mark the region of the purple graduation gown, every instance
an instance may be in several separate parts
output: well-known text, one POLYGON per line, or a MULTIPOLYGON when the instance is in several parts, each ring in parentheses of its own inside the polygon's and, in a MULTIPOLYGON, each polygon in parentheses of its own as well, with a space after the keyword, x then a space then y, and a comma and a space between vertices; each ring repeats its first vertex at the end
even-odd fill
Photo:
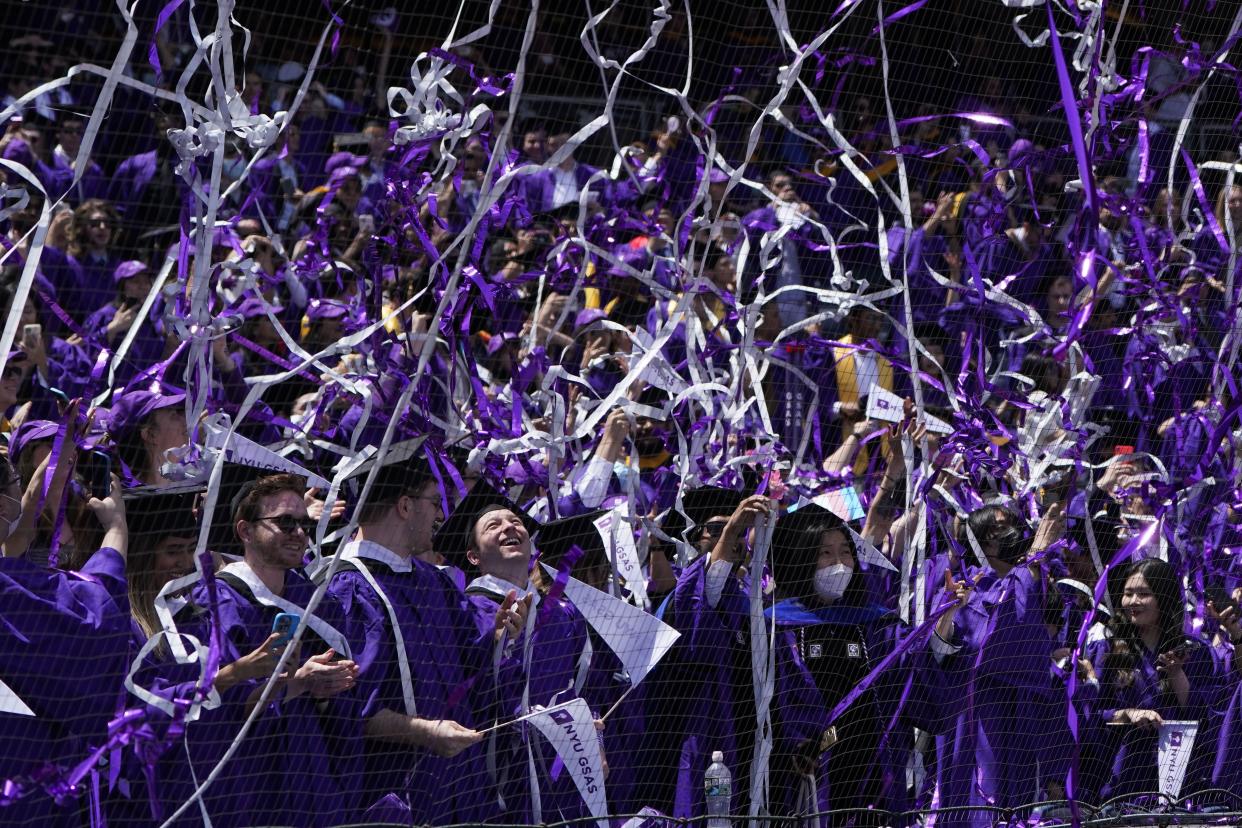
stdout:
MULTIPOLYGON (((204 804, 215 827, 272 824, 300 826, 331 826, 356 820, 358 813, 353 781, 360 770, 360 724, 349 695, 317 700, 306 695, 290 700, 273 691, 266 706, 215 783, 204 794, 204 804)), ((219 636, 221 664, 228 664, 258 648, 271 633, 276 608, 259 604, 241 581, 222 572, 217 579, 219 614, 206 620, 207 628, 197 631, 201 641, 209 635, 219 636)), ((246 699, 265 682, 257 679, 240 683, 222 694, 222 704, 187 727, 186 743, 195 776, 201 784, 230 746, 247 716, 246 699)), ((315 586, 296 570, 287 571, 283 598, 298 607, 306 606, 315 586)), ((308 627, 301 654, 290 658, 291 669, 327 646, 308 627)), ((338 630, 341 626, 340 606, 326 596, 316 608, 316 616, 338 630)), ((191 596, 198 606, 210 606, 205 583, 198 583, 191 596)), ((181 802, 170 802, 164 807, 174 810, 181 802)), ((185 817, 194 819, 197 809, 191 809, 185 817)))
MULTIPOLYGON (((392 565, 367 557, 362 561, 395 609, 408 660, 418 718, 449 719, 470 727, 478 727, 488 711, 479 710, 491 679, 492 638, 479 633, 469 604, 446 573, 418 559, 410 559, 407 571, 394 554, 392 565)), ((414 824, 443 824, 478 821, 495 814, 495 802, 484 793, 488 785, 481 743, 447 760, 426 750, 368 739, 365 743, 365 772, 356 780, 364 809, 390 793, 407 794, 414 824)), ((332 579, 328 595, 341 605, 344 616, 342 631, 350 641, 360 672, 355 692, 362 722, 384 709, 407 715, 391 618, 380 597, 352 562, 345 560, 332 579)))
MULTIPOLYGON (((533 635, 529 671, 517 681, 502 681, 497 684, 495 708, 504 719, 521 715, 523 683, 529 685, 529 706, 548 706, 580 696, 590 664, 587 648, 589 637, 586 622, 574 606, 565 599, 541 596, 521 641, 516 642, 511 655, 521 659, 528 635, 533 635)), ((501 729, 484 743, 490 765, 494 757, 496 776, 485 790, 498 802, 503 797, 502 822, 518 823, 534 821, 527 745, 531 746, 539 790, 541 816, 544 823, 590 816, 570 775, 563 770, 551 746, 533 727, 517 726, 501 729)), ((472 583, 466 591, 481 636, 494 630, 494 615, 504 597, 472 583)), ((587 699, 597 716, 603 713, 595 699, 587 699)))
MULTIPOLYGON (((124 692, 122 683, 129 664, 129 608, 124 558, 112 548, 97 550, 79 573, 48 569, 21 558, 0 558, 0 677, 36 715, 0 713, 0 731, 4 736, 4 748, 0 752, 0 781, 22 777, 50 764, 69 770, 105 741, 109 721, 119 712, 124 692)), ((72 800, 60 807, 41 789, 0 810, 0 822, 7 826, 38 826, 42 828, 77 824, 82 801, 72 800)))
MULTIPOLYGON (((681 727, 673 816, 690 817, 705 814, 703 779, 714 750, 722 751, 733 778, 732 814, 746 815, 748 808, 756 713, 751 664, 748 585, 731 574, 715 608, 710 607, 706 590, 707 555, 693 561, 682 573, 665 611, 665 621, 683 634, 670 654, 685 678, 680 699, 681 727)), ((773 738, 770 782, 773 795, 768 808, 774 814, 797 813, 800 804, 820 810, 827 809, 826 754, 820 756, 816 791, 803 791, 801 781, 790 769, 790 758, 808 742, 818 743, 829 724, 828 711, 808 669, 797 653, 797 643, 792 633, 786 632, 776 636, 774 691, 770 708, 773 738)))
POLYGON ((1182 796, 1211 785, 1218 747, 1212 736, 1218 734, 1216 723, 1209 718, 1232 678, 1231 656, 1203 641, 1187 657, 1184 667, 1190 689, 1187 706, 1181 707, 1173 694, 1160 691, 1161 675, 1156 666, 1156 654, 1139 645, 1137 664, 1128 676, 1106 664, 1111 650, 1111 638, 1089 643, 1087 652, 1101 681, 1101 693, 1096 720, 1102 748, 1098 753, 1106 760, 1102 769, 1104 776, 1098 781, 1101 799, 1158 791, 1156 758, 1158 739, 1156 730, 1104 726, 1118 709, 1154 709, 1165 720, 1200 720, 1200 728, 1182 789, 1182 796))
POLYGON ((121 260, 115 253, 97 258, 88 254, 79 258, 48 245, 43 251, 39 267, 56 289, 56 302, 77 321, 81 322, 97 310, 115 298, 117 289, 112 275, 121 260))
MULTIPOLYGON (((954 642, 966 649, 946 662, 946 669, 957 669, 962 709, 942 743, 937 757, 941 808, 1017 808, 1043 799, 1048 781, 1063 781, 1072 749, 1066 718, 1066 689, 1052 680, 1050 654, 1054 645, 1045 624, 1046 590, 1043 577, 1032 573, 1029 567, 1018 566, 1002 579, 990 574, 980 582, 968 605, 954 617, 954 642)), ((990 825, 995 811, 959 811, 941 816, 944 825, 990 825)))

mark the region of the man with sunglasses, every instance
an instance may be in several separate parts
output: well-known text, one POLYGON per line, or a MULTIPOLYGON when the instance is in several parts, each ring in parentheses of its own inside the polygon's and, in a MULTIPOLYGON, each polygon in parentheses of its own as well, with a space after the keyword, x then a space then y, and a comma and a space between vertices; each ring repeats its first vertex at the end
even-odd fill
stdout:
POLYGON ((422 557, 432 549, 432 533, 444 519, 441 493, 429 461, 420 452, 421 438, 391 446, 356 511, 357 533, 339 551, 340 562, 327 594, 344 608, 344 631, 358 656, 358 717, 364 722, 364 772, 359 778, 362 808, 382 803, 364 817, 414 824, 472 822, 487 818, 476 786, 454 784, 482 767, 481 734, 473 727, 481 721, 491 681, 494 642, 505 635, 516 639, 524 624, 528 603, 509 598, 495 612, 495 629, 481 635, 467 599, 446 573, 422 557))
POLYGON ((254 724, 215 784, 204 794, 203 805, 214 824, 288 824, 296 814, 307 824, 321 818, 324 824, 348 823, 355 816, 354 795, 339 782, 356 774, 358 728, 349 698, 340 696, 354 686, 358 670, 340 626, 340 607, 327 596, 308 612, 315 585, 300 571, 314 525, 307 515, 304 478, 289 473, 259 477, 234 501, 233 524, 243 550, 242 559, 221 568, 213 584, 202 580, 194 587, 192 603, 211 610, 203 619, 212 628, 196 632, 201 641, 219 642, 221 670, 215 686, 221 702, 187 727, 186 747, 195 777, 205 778, 225 754, 261 698, 289 638, 273 630, 278 614, 293 615, 306 624, 297 646, 301 652, 289 655, 254 724))

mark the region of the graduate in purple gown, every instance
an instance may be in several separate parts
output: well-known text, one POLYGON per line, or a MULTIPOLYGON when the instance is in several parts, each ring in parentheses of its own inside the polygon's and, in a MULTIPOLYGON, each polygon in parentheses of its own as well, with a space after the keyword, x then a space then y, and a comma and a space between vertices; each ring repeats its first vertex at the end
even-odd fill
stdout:
POLYGON ((359 669, 357 696, 365 734, 365 771, 359 779, 362 807, 402 811, 401 821, 420 825, 479 821, 497 815, 496 802, 486 795, 487 781, 481 734, 474 727, 491 712, 481 708, 490 693, 493 645, 500 636, 518 637, 530 603, 512 598, 500 603, 490 629, 482 633, 476 626, 472 607, 447 574, 418 557, 430 551, 433 528, 442 521, 442 500, 430 466, 415 454, 422 439, 392 446, 357 515, 358 532, 338 553, 342 561, 329 586, 329 596, 340 604, 344 617, 342 629, 354 650, 359 669))
POLYGON ((153 644, 135 673, 134 686, 150 693, 153 698, 130 694, 125 701, 128 708, 141 708, 146 714, 145 731, 154 738, 132 742, 123 753, 119 778, 104 801, 104 815, 109 826, 146 826, 163 822, 172 813, 164 808, 164 801, 176 806, 195 790, 172 710, 193 702, 203 665, 197 662, 181 665, 174 660, 157 607, 157 599, 162 601, 176 624, 191 630, 202 610, 189 604, 185 595, 171 594, 160 600, 160 591, 173 580, 192 574, 200 523, 193 507, 205 486, 168 491, 143 487, 125 491, 125 505, 130 537, 130 549, 126 564, 131 620, 131 658, 138 658, 148 642, 153 644))
MULTIPOLYGON (((772 542, 772 571, 781 600, 766 611, 781 633, 778 646, 790 648, 795 665, 813 678, 824 709, 829 711, 870 672, 887 647, 882 631, 896 620, 887 609, 869 600, 866 573, 861 571, 854 541, 840 518, 812 502, 780 518, 772 542)), ((882 702, 888 700, 874 689, 865 692, 833 723, 835 741, 815 765, 817 810, 873 809, 892 811, 899 789, 904 793, 904 780, 886 780, 884 755, 899 738, 897 720, 882 702)), ((787 764, 773 773, 773 804, 784 802, 786 808, 795 809, 799 791, 787 783, 798 779, 800 769, 787 764), (776 790, 778 780, 786 786, 776 790)), ((864 815, 842 815, 859 825, 871 824, 864 815)), ((897 673, 882 676, 886 683, 897 673)))
POLYGON ((115 457, 124 466, 122 477, 137 485, 142 484, 155 486, 167 484, 160 467, 166 462, 165 452, 169 449, 186 445, 190 440, 185 418, 185 393, 156 381, 145 386, 126 389, 115 396, 108 422, 108 432, 115 444, 115 457))
MULTIPOLYGON (((465 560, 478 574, 465 588, 481 635, 494 630, 496 615, 508 601, 530 597, 531 616, 523 635, 517 639, 508 638, 498 645, 506 656, 518 654, 527 669, 514 686, 497 685, 497 708, 506 718, 525 714, 535 705, 549 706, 581 695, 592 663, 586 622, 571 603, 541 576, 531 574, 532 534, 540 525, 523 510, 480 479, 434 536, 435 547, 452 559, 465 560)), ((534 729, 518 725, 498 730, 486 739, 487 767, 495 769, 489 789, 509 821, 555 821, 589 815, 579 793, 548 743, 534 729)))
MULTIPOLYGON (((0 625, 0 680, 12 694, 0 716, 6 746, 0 753, 0 775, 6 797, 16 793, 6 781, 16 780, 25 793, 14 802, 0 807, 0 820, 7 826, 72 826, 80 824, 82 802, 71 797, 57 804, 30 776, 66 772, 81 762, 91 749, 104 745, 110 721, 120 712, 123 696, 122 682, 130 661, 129 612, 125 566, 128 536, 118 489, 106 500, 91 499, 89 506, 105 530, 102 545, 77 572, 51 569, 24 556, 33 532, 34 509, 48 464, 42 464, 24 498, 18 480, 7 460, 0 463, 4 486, 0 490, 0 532, 4 537, 4 556, 0 558, 0 604, 5 622, 0 625)), ((64 486, 73 462, 74 449, 66 448, 52 476, 52 486, 64 486)), ((100 791, 92 786, 90 796, 98 798, 100 791)), ((54 783, 55 774, 44 778, 54 783)))
POLYGON ((166 137, 168 130, 176 127, 174 116, 157 108, 151 112, 151 125, 156 138, 155 149, 128 157, 119 164, 113 174, 108 198, 123 215, 126 228, 131 232, 135 248, 148 246, 142 239, 144 234, 156 229, 166 228, 177 223, 181 213, 182 203, 189 193, 189 186, 175 170, 180 161, 174 146, 166 137))
POLYGON ((937 282, 931 272, 933 268, 943 278, 949 278, 949 270, 942 258, 949 246, 940 228, 950 217, 953 206, 953 195, 941 193, 930 216, 924 213, 923 193, 912 189, 910 203, 913 229, 909 231, 899 222, 888 229, 889 263, 894 279, 901 279, 908 287, 915 322, 933 322, 947 303, 948 289, 937 282))
MULTIPOLYGON (((1199 720, 1199 733, 1206 737, 1216 731, 1207 717, 1236 681, 1230 654, 1205 639, 1187 633, 1180 578, 1170 563, 1150 557, 1130 566, 1124 573, 1120 610, 1108 635, 1089 644, 1088 652, 1102 683, 1095 730, 1101 742, 1102 777, 1097 781, 1101 798, 1159 792, 1156 761, 1159 723, 1166 720, 1199 720)), ((1196 741, 1183 786, 1183 795, 1209 786, 1218 748, 1209 737, 1196 741)))
POLYGON ((158 317, 159 301, 152 307, 147 318, 139 321, 138 313, 152 286, 152 275, 144 261, 128 260, 118 264, 113 272, 114 292, 112 300, 95 310, 83 323, 83 331, 89 338, 86 344, 92 353, 106 347, 115 353, 132 327, 138 324, 138 332, 113 376, 114 385, 124 386, 137 374, 151 367, 164 356, 167 340, 161 332, 158 317))
MULTIPOLYGON (((29 389, 32 406, 31 417, 60 418, 55 396, 76 398, 86 390, 93 363, 84 348, 54 333, 56 328, 47 324, 42 301, 38 293, 32 290, 27 296, 14 344, 23 351, 31 369, 29 389), (57 389, 62 395, 52 394, 51 389, 57 389)), ((16 286, 3 284, 0 288, 0 313, 7 314, 13 310, 16 286)))
POLYGON ((990 505, 972 513, 968 523, 992 569, 978 580, 966 606, 958 610, 946 639, 954 658, 944 668, 959 670, 958 693, 963 706, 938 757, 940 808, 973 808, 942 817, 948 825, 989 825, 993 815, 987 808, 1018 808, 1056 796, 1062 789, 1072 747, 1066 724, 1066 696, 1064 685, 1053 681, 1053 641, 1045 620, 1049 602, 1047 578, 1040 567, 1023 563, 1027 556, 1049 545, 1059 518, 1059 506, 1051 507, 1033 540, 1019 515, 990 505))
MULTIPOLYGON (((589 189, 588 203, 599 203, 608 200, 605 188, 610 180, 605 176, 591 182, 592 176, 599 172, 597 168, 575 161, 572 150, 559 165, 527 176, 522 181, 525 203, 531 214, 545 213, 568 204, 576 203, 584 189, 589 189)), ((550 156, 564 146, 571 135, 567 130, 549 136, 547 140, 547 152, 550 156)))
POLYGON ((56 131, 57 142, 52 151, 51 163, 38 171, 39 176, 53 196, 66 193, 66 203, 75 208, 86 201, 105 197, 108 189, 108 180, 100 166, 94 159, 78 157, 88 118, 77 112, 66 111, 59 114, 56 131), (81 175, 75 185, 74 179, 77 169, 81 169, 81 175))
MULTIPOLYGON (((758 516, 773 508, 767 496, 757 495, 743 499, 727 520, 711 552, 699 558, 683 571, 664 613, 665 621, 682 633, 676 652, 676 666, 683 671, 683 704, 673 816, 688 817, 704 814, 703 777, 714 751, 721 750, 733 777, 732 814, 748 814, 756 716, 750 635, 749 590, 757 587, 749 574, 741 574, 737 567, 743 561, 745 533, 758 516)), ((773 814, 816 813, 826 802, 825 790, 804 790, 807 773, 818 765, 829 741, 827 713, 812 675, 798 660, 787 636, 777 637, 771 714, 773 746, 770 777, 773 794, 768 805, 773 814)))
POLYGON ((1239 728, 1242 723, 1242 613, 1238 603, 1242 590, 1236 587, 1230 592, 1210 593, 1206 609, 1214 616, 1218 626, 1218 634, 1214 643, 1223 649, 1232 649, 1232 675, 1224 683, 1225 690, 1218 697, 1209 714, 1211 718, 1207 738, 1215 740, 1207 752, 1216 754, 1206 770, 1206 787, 1225 789, 1236 795, 1242 792, 1242 740, 1238 739, 1239 728))
MULTIPOLYGON (((257 705, 287 640, 272 628, 278 614, 287 613, 306 618, 307 627, 301 643, 231 760, 204 794, 201 807, 216 827, 263 824, 334 825, 356 820, 359 804, 350 781, 358 770, 359 726, 345 692, 354 686, 358 670, 341 631, 340 606, 326 596, 309 616, 305 608, 316 588, 299 570, 313 524, 307 516, 304 479, 291 474, 263 476, 242 492, 231 514, 243 551, 242 560, 223 566, 213 582, 200 582, 191 593, 194 605, 213 608, 196 634, 202 641, 213 640, 220 648, 221 669, 214 684, 221 703, 187 726, 186 743, 194 777, 200 783, 216 767, 257 705)), ((185 815, 195 819, 200 806, 194 804, 185 815)))
POLYGON ((75 209, 67 230, 68 241, 64 251, 50 245, 44 248, 39 267, 56 288, 56 298, 61 307, 79 323, 114 298, 116 288, 113 274, 121 259, 116 250, 120 228, 118 213, 108 201, 92 198, 75 209))
POLYGON ((972 274, 976 271, 983 281, 1021 302, 1034 305, 1038 298, 1039 288, 1047 277, 1062 265, 1058 259, 1056 249, 1047 239, 1048 231, 1034 211, 1020 212, 1020 224, 1001 233, 984 238, 968 251, 966 261, 972 274))

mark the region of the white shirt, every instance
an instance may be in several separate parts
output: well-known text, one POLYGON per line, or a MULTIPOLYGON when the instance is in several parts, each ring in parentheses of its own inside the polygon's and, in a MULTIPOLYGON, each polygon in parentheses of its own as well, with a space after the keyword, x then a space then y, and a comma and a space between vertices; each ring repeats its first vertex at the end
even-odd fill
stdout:
POLYGON ((551 207, 556 208, 578 200, 580 192, 575 173, 577 166, 576 162, 567 171, 558 166, 553 168, 554 188, 551 207))

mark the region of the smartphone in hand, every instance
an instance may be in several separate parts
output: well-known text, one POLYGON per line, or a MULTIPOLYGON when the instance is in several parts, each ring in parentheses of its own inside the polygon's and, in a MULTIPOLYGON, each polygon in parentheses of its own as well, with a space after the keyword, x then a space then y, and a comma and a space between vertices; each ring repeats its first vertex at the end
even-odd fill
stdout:
POLYGON ((300 617, 298 614, 281 612, 274 617, 272 625, 272 632, 281 636, 274 646, 279 647, 287 646, 290 642, 294 632, 300 622, 300 617))
POLYGON ((98 499, 105 499, 110 495, 112 486, 112 472, 111 457, 107 453, 99 451, 90 451, 86 457, 84 470, 87 484, 92 497, 98 499))

